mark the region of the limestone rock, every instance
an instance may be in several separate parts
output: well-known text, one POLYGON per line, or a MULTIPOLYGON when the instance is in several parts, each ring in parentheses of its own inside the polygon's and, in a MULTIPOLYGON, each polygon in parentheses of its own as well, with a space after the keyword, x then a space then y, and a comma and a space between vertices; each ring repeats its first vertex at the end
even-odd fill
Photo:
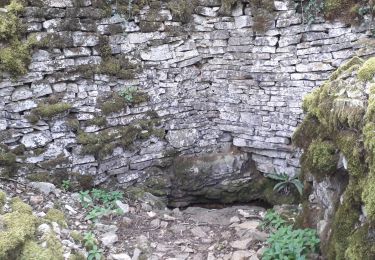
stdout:
POLYGON ((46 145, 48 143, 52 142, 53 140, 51 133, 48 131, 41 131, 43 132, 32 133, 25 135, 22 137, 21 142, 26 148, 33 148, 42 147, 46 145))
POLYGON ((49 195, 51 193, 56 193, 56 188, 54 184, 45 182, 33 182, 29 183, 29 186, 40 191, 42 193, 46 195, 49 195))
POLYGON ((183 130, 173 130, 168 132, 167 139, 173 147, 178 148, 180 148, 190 146, 194 144, 198 137, 198 131, 195 129, 191 130, 185 129, 183 130))
POLYGON ((99 239, 104 246, 109 247, 114 246, 112 245, 118 241, 118 237, 116 233, 112 232, 107 232, 99 237, 99 239))

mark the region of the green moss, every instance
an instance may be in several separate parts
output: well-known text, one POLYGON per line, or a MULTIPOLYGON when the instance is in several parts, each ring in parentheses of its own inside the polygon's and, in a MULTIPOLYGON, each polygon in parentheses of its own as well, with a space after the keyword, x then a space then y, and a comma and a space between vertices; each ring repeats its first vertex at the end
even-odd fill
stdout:
POLYGON ((338 160, 338 155, 335 147, 332 142, 316 139, 318 140, 313 140, 308 149, 303 155, 302 164, 303 167, 319 179, 329 174, 334 174, 335 172, 338 160))
POLYGON ((34 155, 38 156, 42 154, 46 151, 46 148, 44 147, 40 147, 38 148, 32 150, 32 151, 34 155))
POLYGON ((20 1, 12 0, 9 5, 5 6, 5 8, 7 11, 6 13, 2 12, 0 14, 0 39, 3 40, 7 40, 17 38, 19 37, 23 30, 23 27, 20 20, 17 15, 23 12, 24 8, 20 1))
POLYGON ((146 5, 150 5, 150 8, 153 2, 157 2, 158 1, 150 0, 138 0, 133 2, 132 4, 132 8, 129 9, 129 6, 127 2, 120 2, 117 6, 117 11, 126 17, 127 17, 130 19, 134 19, 135 16, 139 15, 139 13, 146 5))
POLYGON ((128 59, 122 60, 119 59, 114 57, 110 57, 103 60, 98 68, 97 74, 104 74, 117 77, 121 79, 134 79, 135 75, 138 70, 137 70, 136 66, 132 65, 128 67, 129 66, 126 66, 131 64, 128 59))
POLYGON ((231 14, 231 11, 234 5, 237 1, 238 0, 221 0, 221 6, 219 10, 219 13, 223 15, 226 15, 227 16, 231 14))
POLYGON ((26 176, 27 179, 31 181, 42 182, 51 182, 51 180, 49 176, 49 173, 47 172, 40 172, 38 173, 33 173, 26 176))
POLYGON ((345 254, 345 259, 356 260, 370 260, 375 259, 375 247, 373 243, 371 243, 371 239, 369 237, 369 232, 368 232, 370 227, 368 225, 364 225, 356 230, 349 238, 348 241, 349 247, 346 249, 345 254))
POLYGON ((61 166, 65 164, 69 163, 69 158, 67 157, 62 153, 63 154, 58 155, 56 158, 41 162, 39 165, 40 167, 44 169, 48 169, 52 170, 56 168, 58 167, 56 166, 61 166))
POLYGON ((184 23, 188 23, 191 19, 195 7, 197 3, 193 0, 192 1, 186 0, 172 0, 172 1, 168 3, 168 7, 171 11, 173 19, 180 22, 184 23))
POLYGON ((72 107, 72 105, 67 103, 59 102, 61 103, 50 104, 46 104, 42 103, 38 104, 38 107, 32 110, 31 114, 35 116, 36 117, 31 118, 31 117, 28 118, 31 123, 36 123, 35 119, 40 120, 38 119, 43 118, 50 119, 59 114, 69 111, 72 107))
POLYGON ((370 89, 368 104, 367 110, 365 116, 365 122, 370 123, 375 123, 375 84, 371 84, 369 91, 370 89))
MULTIPOLYGON (((325 17, 332 20, 336 19, 340 19, 342 21, 346 23, 353 24, 358 23, 358 22, 361 17, 361 16, 357 11, 360 7, 357 0, 325 0, 324 3, 324 13, 325 17)), ((367 6, 367 5, 366 1, 362 1, 363 7, 367 6)))
POLYGON ((367 170, 367 166, 365 163, 363 147, 363 143, 359 140, 357 132, 346 131, 342 131, 341 133, 336 135, 335 141, 337 144, 340 150, 344 155, 348 163, 348 171, 351 176, 359 177, 363 177, 367 170))
POLYGON ((29 38, 29 40, 22 42, 16 39, 16 40, 11 41, 10 46, 0 49, 0 72, 7 72, 13 77, 20 75, 26 74, 28 70, 28 66, 31 60, 31 53, 32 49, 36 42, 34 38, 29 38))
POLYGON ((311 114, 307 114, 305 118, 301 124, 298 127, 293 134, 292 139, 292 143, 296 146, 304 149, 307 150, 312 141, 319 138, 324 139, 328 138, 330 135, 329 131, 322 126, 319 122, 317 118, 311 114))
POLYGON ((74 175, 77 181, 78 185, 77 189, 80 190, 87 190, 93 188, 93 177, 89 175, 82 175, 78 173, 74 175))
POLYGON ((254 20, 253 30, 257 32, 264 32, 274 23, 275 15, 274 9, 275 9, 273 1, 265 0, 255 0, 250 3, 254 16, 253 20, 254 20))
POLYGON ((97 157, 102 158, 105 156, 110 154, 115 147, 111 144, 115 139, 115 134, 110 132, 109 130, 103 130, 97 134, 93 133, 85 133, 83 132, 78 135, 77 139, 78 143, 83 145, 82 147, 82 151, 80 151, 84 154, 91 154, 97 156, 97 157))
POLYGON ((64 214, 63 212, 57 209, 53 208, 52 208, 50 209, 49 209, 45 217, 45 219, 46 219, 52 222, 56 222, 57 223, 63 227, 67 227, 67 225, 64 214))
POLYGON ((70 232, 70 235, 75 242, 77 243, 81 243, 83 241, 83 237, 81 233, 78 231, 74 230, 70 232))
POLYGON ((70 255, 69 260, 86 260, 87 258, 81 253, 74 253, 70 255))
POLYGON ((14 78, 20 75, 26 74, 31 58, 31 49, 36 45, 36 40, 34 37, 30 37, 25 41, 20 41, 25 31, 20 19, 18 16, 24 11, 24 8, 20 1, 12 0, 9 5, 5 6, 6 12, 0 12, 0 39, 3 44, 0 50, 0 72, 4 72, 8 73, 14 78))
POLYGON ((4 191, 0 190, 0 213, 2 213, 3 206, 5 205, 6 201, 6 193, 4 191))
POLYGON ((57 252, 54 248, 49 248, 51 247, 45 248, 43 247, 36 242, 31 240, 30 240, 25 243, 22 252, 19 258, 19 260, 40 260, 63 259, 61 252, 57 252))
POLYGON ((361 188, 358 182, 354 180, 351 180, 343 196, 344 196, 343 204, 339 205, 334 217, 332 228, 333 232, 331 236, 330 242, 328 245, 328 259, 345 259, 345 252, 349 245, 349 238, 352 234, 355 229, 355 225, 358 223, 361 210, 360 196, 361 192, 361 188))
POLYGON ((72 47, 73 45, 73 39, 71 34, 69 33, 59 33, 55 32, 57 33, 48 33, 44 38, 39 41, 36 45, 38 48, 63 48, 72 47))
POLYGON ((367 213, 369 219, 374 222, 375 220, 375 173, 373 169, 371 169, 370 176, 367 178, 363 189, 362 198, 365 204, 365 209, 367 213))
POLYGON ((13 148, 11 152, 16 155, 23 155, 26 149, 25 145, 21 144, 19 145, 14 148, 13 148))
POLYGON ((86 133, 82 132, 78 135, 77 139, 78 143, 82 145, 82 154, 91 154, 101 159, 108 155, 112 153, 114 148, 119 147, 126 149, 130 148, 136 140, 142 139, 146 139, 152 136, 155 136, 160 138, 164 138, 165 134, 165 130, 155 127, 158 125, 159 121, 155 119, 150 119, 146 120, 139 120, 132 123, 132 125, 108 129, 103 130, 97 133, 86 133))
POLYGON ((15 164, 16 162, 16 155, 14 153, 10 152, 2 152, 0 148, 0 166, 11 166, 15 164))
POLYGON ((32 207, 22 201, 20 198, 16 197, 14 198, 13 198, 11 202, 12 204, 12 210, 13 212, 17 212, 21 213, 30 214, 32 213, 32 207))
POLYGON ((103 102, 99 102, 101 107, 102 112, 104 115, 108 115, 112 113, 120 112, 121 111, 125 108, 127 104, 124 98, 120 96, 116 93, 114 93, 107 98, 109 99, 103 102))
POLYGON ((36 242, 32 240, 28 240, 25 244, 21 253, 19 260, 52 260, 50 259, 62 260, 64 259, 63 254, 63 247, 59 240, 57 239, 55 234, 52 231, 45 235, 44 239, 46 243, 46 247, 41 246, 36 242))
POLYGON ((140 21, 139 25, 140 31, 145 33, 149 32, 153 32, 158 31, 158 30, 162 24, 161 22, 145 21, 140 21))
POLYGON ((35 230, 36 218, 30 213, 20 212, 15 210, 11 213, 8 213, 2 216, 2 223, 5 228, 0 233, 0 259, 15 259, 18 254, 20 247, 30 238, 34 237, 35 230))
POLYGON ((106 118, 102 116, 98 116, 94 118, 87 121, 87 125, 95 125, 101 127, 101 126, 105 126, 107 123, 106 118))
POLYGON ((343 65, 338 68, 335 72, 333 72, 329 79, 332 81, 338 79, 344 72, 349 70, 354 67, 354 68, 358 68, 358 66, 362 65, 364 61, 361 58, 357 57, 353 57, 347 62, 343 65))
POLYGON ((359 70, 358 73, 358 78, 363 81, 368 81, 372 80, 375 74, 375 57, 368 59, 362 66, 359 70))
POLYGON ((63 250, 63 246, 56 236, 53 232, 51 232, 47 235, 46 240, 48 249, 50 249, 54 254, 54 259, 58 260, 62 260, 64 259, 63 255, 64 251, 63 250))
POLYGON ((74 118, 71 118, 67 120, 66 123, 69 128, 72 128, 70 129, 74 132, 78 132, 80 129, 80 123, 78 119, 74 118))
MULTIPOLYGON (((329 243, 322 243, 323 252, 328 252, 327 259, 366 259, 367 255, 373 258, 374 248, 365 243, 370 227, 375 222, 375 172, 373 165, 375 157, 375 86, 370 86, 370 90, 368 104, 366 104, 366 93, 364 81, 372 81, 375 71, 371 71, 371 66, 375 66, 375 59, 371 59, 364 63, 360 58, 353 58, 334 73, 327 82, 307 96, 304 100, 303 107, 307 115, 303 123, 293 137, 293 142, 305 150, 302 160, 302 171, 317 166, 315 176, 322 174, 331 167, 333 174, 341 174, 334 167, 336 163, 335 156, 340 152, 345 156, 347 163, 347 170, 349 178, 349 183, 339 204, 332 222, 330 239, 329 243), (363 228, 357 229, 363 205, 367 215, 367 219, 363 228), (325 147, 321 144, 330 139, 330 145, 325 147), (329 157, 333 160, 324 160, 329 157)), ((336 180, 340 180, 341 176, 337 176, 336 180)), ((343 178, 342 184, 347 183, 343 178)), ((308 219, 308 216, 304 216, 304 220, 308 219)), ((309 201, 305 197, 305 202, 309 201)))

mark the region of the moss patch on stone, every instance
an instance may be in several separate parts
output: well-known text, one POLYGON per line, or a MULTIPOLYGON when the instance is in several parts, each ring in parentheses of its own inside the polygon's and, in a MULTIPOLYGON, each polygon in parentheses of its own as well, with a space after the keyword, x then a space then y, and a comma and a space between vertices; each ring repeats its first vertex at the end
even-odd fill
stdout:
POLYGON ((178 21, 182 23, 188 23, 191 19, 193 13, 197 3, 196 0, 172 0, 172 1, 168 3, 168 7, 171 11, 174 20, 178 21))
POLYGON ((112 153, 115 147, 121 147, 125 149, 130 148, 133 143, 137 140, 142 139, 146 139, 152 136, 158 137, 162 139, 165 135, 165 131, 157 127, 160 122, 156 119, 147 119, 134 122, 132 125, 103 130, 97 133, 86 133, 82 132, 77 136, 78 143, 82 145, 82 154, 90 154, 94 155, 98 158, 103 158, 108 155, 112 153))
POLYGON ((29 122, 34 123, 35 123, 41 119, 52 119, 53 117, 58 115, 64 113, 68 112, 72 107, 72 105, 67 103, 62 102, 58 102, 60 103, 48 104, 42 103, 38 104, 38 107, 32 110, 30 115, 28 117, 29 122))
POLYGON ((2 213, 2 208, 5 204, 6 200, 6 193, 4 191, 0 190, 0 213, 2 213))
POLYGON ((354 231, 352 235, 348 238, 348 242, 349 246, 345 251, 345 259, 356 260, 370 260, 375 259, 375 246, 370 236, 369 232, 370 228, 368 224, 365 224, 365 225, 358 228, 354 231))
POLYGON ((369 1, 365 0, 366 1, 348 0, 324 0, 324 16, 329 19, 332 20, 338 19, 346 23, 351 24, 358 24, 363 17, 363 14, 361 14, 360 9, 364 10, 368 8, 368 12, 371 12, 373 4, 369 1))
POLYGON ((360 68, 358 71, 358 78, 363 81, 368 81, 373 80, 373 79, 375 75, 375 57, 368 59, 360 68))
POLYGON ((4 228, 0 233, 0 259, 15 259, 19 252, 19 250, 27 240, 33 238, 37 221, 36 217, 33 216, 31 212, 30 207, 19 199, 17 198, 12 200, 12 212, 2 215, 1 218, 4 228))
POLYGON ((86 121, 87 125, 95 125, 101 127, 101 126, 105 126, 107 123, 107 121, 105 117, 101 116, 98 116, 94 118, 86 121))
POLYGON ((355 228, 355 226, 359 221, 359 216, 361 211, 361 207, 360 198, 361 190, 360 186, 357 181, 352 179, 349 184, 344 194, 344 198, 343 203, 339 205, 334 217, 332 228, 333 232, 330 239, 327 250, 329 259, 345 259, 345 252, 350 244, 349 238, 352 234, 355 228))
POLYGON ((332 142, 324 141, 320 139, 316 139, 310 144, 302 159, 302 164, 303 168, 307 170, 319 179, 328 175, 329 174, 334 174, 335 172, 338 160, 338 155, 335 147, 332 142))
MULTIPOLYGON (((341 201, 336 201, 337 207, 332 223, 332 231, 328 242, 322 243, 322 251, 328 254, 328 259, 365 259, 364 255, 373 253, 372 248, 365 243, 363 249, 359 245, 367 235, 371 226, 375 220, 375 172, 374 168, 375 154, 375 87, 371 85, 375 72, 371 70, 375 63, 373 59, 364 62, 358 58, 353 58, 341 67, 320 87, 305 97, 303 104, 304 111, 307 115, 293 137, 293 143, 304 149, 302 160, 302 171, 311 173, 316 177, 315 181, 319 182, 319 175, 341 173, 336 168, 337 157, 339 153, 343 155, 349 179, 349 183, 346 187, 341 201), (363 205, 368 218, 363 223, 363 228, 357 228, 363 205)), ((307 197, 304 203, 308 203, 307 197)), ((346 185, 345 180, 342 184, 346 185)))
POLYGON ((50 234, 47 239, 47 243, 48 247, 47 248, 43 247, 36 242, 31 240, 27 241, 24 246, 21 254, 19 258, 19 260, 52 260, 50 259, 62 260, 64 259, 62 255, 63 252, 61 243, 55 238, 54 234, 50 234))
POLYGON ((103 114, 108 115, 112 113, 116 113, 122 111, 128 106, 130 106, 146 102, 150 99, 149 98, 148 94, 142 91, 136 90, 132 92, 127 94, 127 93, 120 92, 116 93, 116 92, 111 93, 108 97, 97 100, 99 104, 103 114))
POLYGON ((9 73, 13 78, 27 73, 29 64, 31 60, 31 51, 36 44, 36 40, 34 37, 30 37, 26 40, 22 40, 25 31, 23 26, 19 17, 25 9, 21 1, 12 0, 9 5, 5 6, 6 12, 0 12, 0 39, 4 45, 0 50, 0 72, 4 72, 9 73))
POLYGON ((64 213, 60 210, 54 208, 50 208, 52 209, 49 209, 45 217, 45 219, 51 221, 51 222, 55 222, 62 226, 63 227, 67 227, 67 225, 64 213))

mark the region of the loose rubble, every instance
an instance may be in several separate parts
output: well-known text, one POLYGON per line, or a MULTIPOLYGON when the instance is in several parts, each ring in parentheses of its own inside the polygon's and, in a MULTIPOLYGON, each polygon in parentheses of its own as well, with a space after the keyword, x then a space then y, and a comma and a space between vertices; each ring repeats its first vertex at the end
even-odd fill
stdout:
POLYGON ((63 212, 65 216, 63 220, 54 213, 54 221, 41 224, 37 229, 37 233, 43 235, 53 231, 62 247, 63 259, 79 259, 71 257, 78 255, 86 257, 88 252, 83 245, 82 236, 87 232, 93 232, 98 241, 106 259, 121 260, 156 259, 221 259, 225 260, 260 259, 268 234, 258 229, 260 223, 265 213, 265 209, 257 206, 231 206, 219 209, 210 209, 198 207, 189 207, 183 210, 176 208, 172 210, 170 209, 151 206, 152 203, 146 203, 139 200, 124 199, 115 203, 127 209, 123 214, 113 216, 109 218, 104 217, 97 221, 93 222, 85 220, 85 210, 77 199, 76 193, 66 192, 50 185, 50 193, 43 193, 38 188, 40 184, 30 184, 26 185, 12 183, 0 183, 0 189, 6 192, 8 198, 13 197, 18 197, 26 203, 32 205, 33 215, 47 218, 56 207, 63 212))

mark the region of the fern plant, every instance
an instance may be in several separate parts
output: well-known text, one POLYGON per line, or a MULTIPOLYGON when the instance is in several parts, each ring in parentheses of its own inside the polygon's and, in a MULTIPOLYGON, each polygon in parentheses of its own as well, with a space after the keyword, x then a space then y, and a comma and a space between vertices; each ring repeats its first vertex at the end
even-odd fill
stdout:
POLYGON ((302 195, 304 186, 302 182, 298 179, 298 175, 291 176, 285 173, 272 173, 265 176, 272 179, 278 181, 278 183, 274 186, 274 190, 278 192, 281 192, 288 195, 291 191, 291 187, 295 187, 299 193, 301 195, 302 195))

